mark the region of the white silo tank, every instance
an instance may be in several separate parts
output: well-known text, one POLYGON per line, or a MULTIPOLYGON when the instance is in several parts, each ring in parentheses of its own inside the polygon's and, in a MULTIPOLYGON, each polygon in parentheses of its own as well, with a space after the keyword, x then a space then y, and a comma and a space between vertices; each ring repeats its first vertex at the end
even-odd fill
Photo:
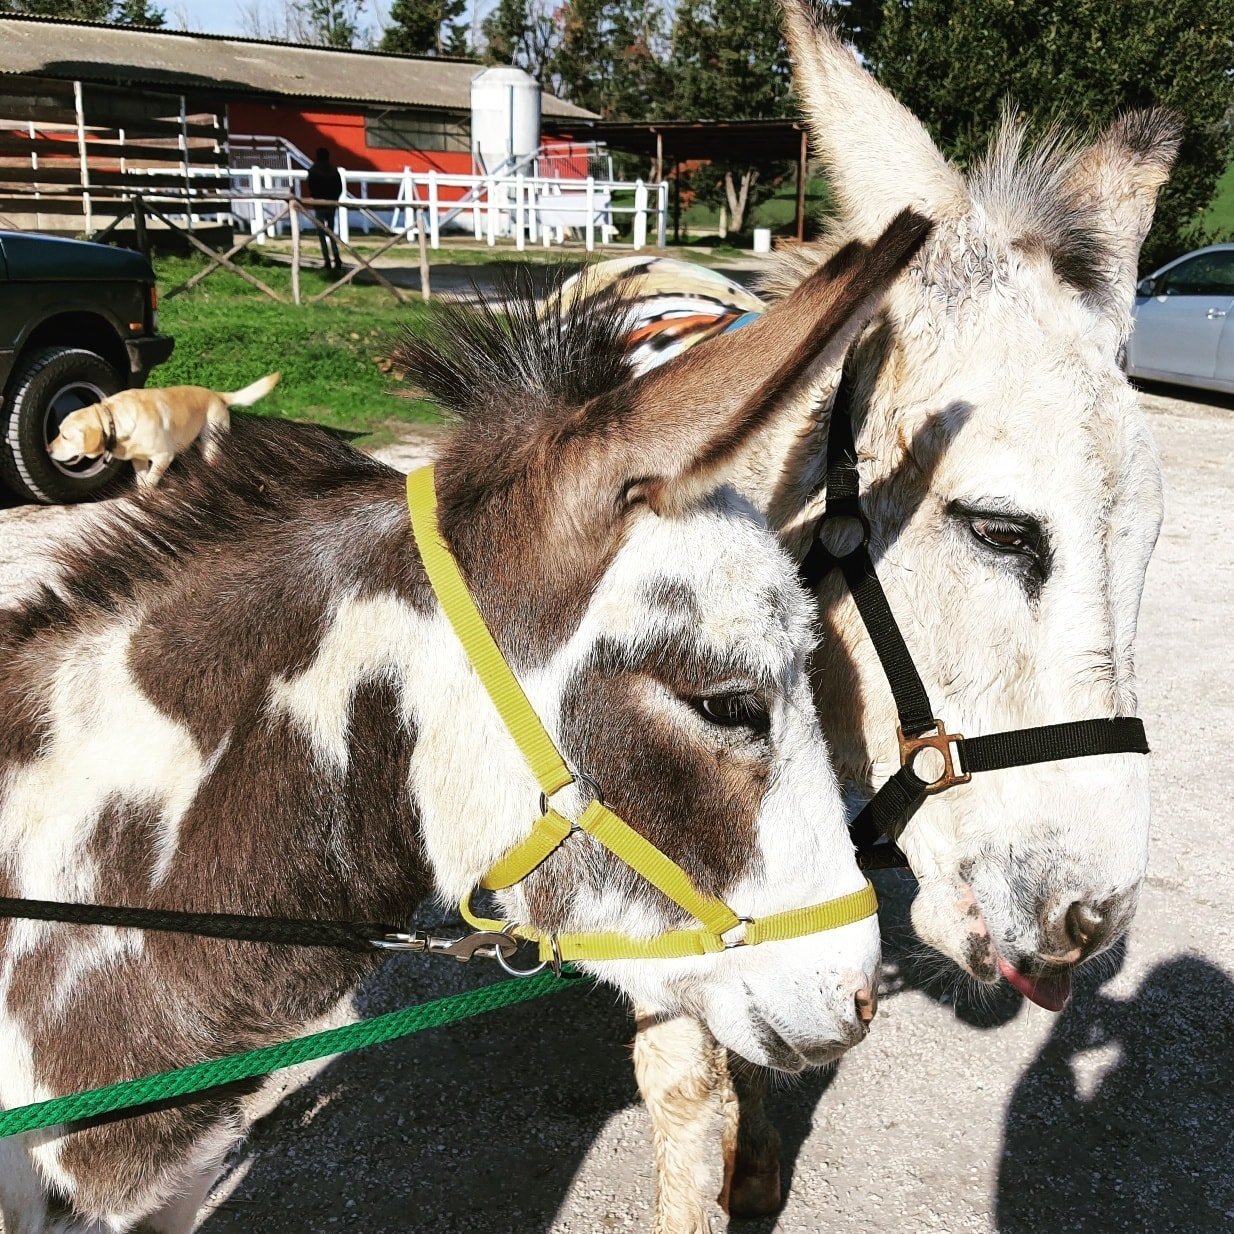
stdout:
POLYGON ((499 66, 485 70, 471 80, 472 148, 479 172, 494 172, 508 165, 511 159, 518 160, 534 154, 540 145, 541 92, 539 84, 529 75, 517 67, 499 66))

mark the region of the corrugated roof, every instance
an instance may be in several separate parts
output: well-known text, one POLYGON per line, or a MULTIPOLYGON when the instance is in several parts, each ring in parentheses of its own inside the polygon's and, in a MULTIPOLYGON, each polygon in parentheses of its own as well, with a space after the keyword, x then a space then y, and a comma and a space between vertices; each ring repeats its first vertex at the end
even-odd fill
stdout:
MULTIPOLYGON (((336 101, 465 110, 470 108, 470 82, 483 68, 474 62, 437 58, 412 58, 376 52, 342 50, 183 32, 151 30, 3 15, 0 19, 0 73, 32 75, 110 84, 202 89, 237 95, 285 96, 336 101)), ((547 117, 590 117, 595 114, 544 92, 541 113, 547 117)))

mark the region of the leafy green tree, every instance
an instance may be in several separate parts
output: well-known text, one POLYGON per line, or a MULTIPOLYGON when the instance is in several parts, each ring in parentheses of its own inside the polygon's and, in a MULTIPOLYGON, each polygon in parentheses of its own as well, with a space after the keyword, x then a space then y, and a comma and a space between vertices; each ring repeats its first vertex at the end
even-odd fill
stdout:
MULTIPOLYGON (((679 119, 729 119, 774 118, 792 114, 790 65, 780 28, 778 7, 761 0, 679 0, 673 31, 669 76, 673 84, 672 105, 679 119)), ((723 162, 708 165, 692 175, 692 187, 704 200, 727 206, 733 230, 742 231, 748 209, 771 193, 782 164, 723 162)))
POLYGON ((148 0, 120 0, 114 5, 110 18, 115 24, 149 27, 161 27, 165 25, 166 13, 148 0))
POLYGON ((673 96, 667 68, 668 39, 667 22, 663 0, 567 0, 557 11, 558 43, 545 64, 555 87, 567 98, 610 119, 643 119, 656 117, 661 101, 673 96))
POLYGON ((394 0, 389 9, 389 21, 380 44, 382 50, 408 55, 468 55, 469 51, 466 22, 459 22, 467 7, 467 0, 394 0))
POLYGON ((111 0, 0 0, 0 12, 35 15, 68 20, 78 20, 104 22, 110 18, 113 5, 111 0))
POLYGON ((481 25, 484 42, 483 58, 487 63, 512 65, 521 68, 547 85, 556 85, 551 79, 551 63, 560 43, 560 26, 551 0, 501 0, 481 25))
POLYGON ((1126 107, 1154 103, 1170 106, 1182 115, 1187 129, 1176 168, 1159 201, 1155 224, 1142 255, 1146 269, 1202 240, 1200 218, 1234 149, 1229 118, 1234 99, 1234 0, 1033 0, 885 0, 881 24, 867 52, 870 64, 882 82, 923 119, 941 146, 961 163, 971 162, 983 149, 1006 98, 1015 102, 1041 131, 1053 120, 1099 126, 1126 107))
POLYGON ((366 0, 297 0, 296 7, 304 22, 311 42, 323 46, 339 48, 348 48, 356 46, 361 34, 361 22, 366 0))

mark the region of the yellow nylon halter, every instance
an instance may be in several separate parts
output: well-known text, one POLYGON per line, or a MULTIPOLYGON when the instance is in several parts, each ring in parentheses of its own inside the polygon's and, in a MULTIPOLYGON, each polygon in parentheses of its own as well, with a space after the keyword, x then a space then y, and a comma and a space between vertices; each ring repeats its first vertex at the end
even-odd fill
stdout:
MULTIPOLYGON (((495 864, 480 885, 489 890, 505 889, 525 879, 577 829, 587 833, 701 923, 701 928, 668 931, 647 939, 602 932, 551 935, 535 928, 475 916, 466 896, 460 907, 466 920, 480 930, 505 931, 536 944, 542 961, 677 958, 720 952, 728 947, 789 939, 836 928, 867 918, 876 912, 877 900, 872 885, 826 902, 757 919, 741 917, 723 901, 699 890, 683 869, 595 798, 573 824, 551 808, 533 825, 530 835, 495 864), (738 938, 724 938, 744 926, 738 938)), ((438 524, 433 468, 428 466, 408 475, 407 496, 414 538, 431 585, 444 612, 502 720, 534 774, 546 800, 576 780, 539 719, 480 615, 438 524)))

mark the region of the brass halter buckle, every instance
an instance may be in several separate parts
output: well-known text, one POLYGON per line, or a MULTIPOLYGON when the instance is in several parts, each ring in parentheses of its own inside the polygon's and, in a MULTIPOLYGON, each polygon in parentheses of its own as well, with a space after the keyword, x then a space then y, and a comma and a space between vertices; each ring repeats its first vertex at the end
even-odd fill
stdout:
POLYGON ((913 763, 918 753, 926 748, 936 750, 941 756, 944 764, 942 774, 925 784, 924 791, 928 796, 940 793, 956 785, 967 783, 971 780, 971 773, 955 770, 959 764, 955 753, 964 738, 962 734, 948 732, 941 720, 936 718, 933 722, 936 732, 910 737, 904 735, 902 728, 897 725, 897 735, 902 766, 908 768, 922 778, 913 763))

